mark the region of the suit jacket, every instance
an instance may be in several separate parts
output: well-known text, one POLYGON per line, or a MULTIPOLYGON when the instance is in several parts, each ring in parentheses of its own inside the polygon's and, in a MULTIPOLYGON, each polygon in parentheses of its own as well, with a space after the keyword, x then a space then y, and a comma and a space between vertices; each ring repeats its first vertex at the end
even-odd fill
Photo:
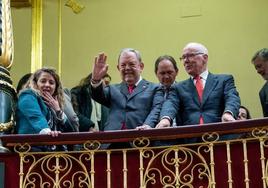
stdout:
POLYGON ((266 117, 268 117, 268 82, 266 82, 262 88, 259 93, 259 97, 261 102, 263 112, 263 116, 266 117))
POLYGON ((39 134, 40 131, 45 128, 49 128, 48 122, 50 118, 49 110, 48 108, 41 97, 32 90, 31 89, 27 89, 27 90, 22 91, 20 95, 19 96, 16 113, 16 125, 17 133, 20 134, 39 134))
POLYGON ((96 88, 91 87, 92 91, 92 98, 98 102, 106 106, 111 110, 108 116, 107 122, 104 128, 105 131, 110 130, 121 130, 122 126, 122 123, 125 123, 127 129, 133 129, 144 124, 144 123, 150 125, 152 128, 158 121, 158 120, 163 100, 163 90, 158 84, 154 84, 143 79, 140 82, 134 90, 132 94, 129 94, 128 91, 127 84, 123 82, 119 84, 110 85, 105 88, 101 85, 96 88))
POLYGON ((85 132, 89 131, 90 128, 95 126, 94 122, 91 121, 92 106, 91 99, 91 95, 90 86, 78 86, 71 89, 71 95, 73 107, 75 111, 78 116, 79 120, 79 125, 80 123, 79 130, 81 132, 85 132))
POLYGON ((174 85, 169 93, 168 99, 164 103, 161 112, 161 117, 168 116, 172 119, 177 115, 181 122, 177 122, 178 125, 188 125, 199 124, 200 114, 203 117, 204 123, 220 122, 222 114, 227 111, 231 112, 234 116, 236 118, 238 114, 240 105, 240 100, 239 95, 234 84, 234 78, 230 75, 216 75, 209 73, 208 75, 203 93, 203 97, 201 105, 198 98, 198 94, 192 79, 190 78, 184 81, 178 83, 174 85))
POLYGON ((63 110, 67 117, 67 121, 65 123, 65 128, 64 132, 78 132, 79 130, 79 121, 78 117, 73 108, 71 101, 71 92, 66 87, 64 90, 64 105, 63 110))

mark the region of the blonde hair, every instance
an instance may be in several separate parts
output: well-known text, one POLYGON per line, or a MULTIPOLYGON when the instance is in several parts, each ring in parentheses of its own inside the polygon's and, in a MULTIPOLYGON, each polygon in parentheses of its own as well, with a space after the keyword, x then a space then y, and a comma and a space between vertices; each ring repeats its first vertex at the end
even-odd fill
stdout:
POLYGON ((54 78, 56 86, 55 89, 55 91, 52 96, 55 97, 56 95, 61 109, 63 109, 64 103, 64 96, 62 84, 61 85, 60 79, 55 69, 51 68, 44 67, 34 72, 27 83, 26 82, 25 88, 29 88, 31 89, 39 95, 41 96, 41 93, 37 86, 37 83, 42 73, 47 73, 51 75, 54 78))

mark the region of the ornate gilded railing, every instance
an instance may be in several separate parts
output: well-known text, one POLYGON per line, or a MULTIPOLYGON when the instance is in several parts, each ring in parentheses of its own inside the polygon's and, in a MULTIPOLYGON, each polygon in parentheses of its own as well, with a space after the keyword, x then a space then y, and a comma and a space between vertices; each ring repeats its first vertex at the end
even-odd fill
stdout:
MULTIPOLYGON (((253 120, 230 123, 221 123, 198 126, 187 126, 183 127, 141 131, 135 130, 89 133, 63 134, 55 138, 45 135, 2 135, 1 139, 5 146, 15 150, 8 155, 15 157, 13 163, 17 163, 17 174, 6 174, 6 177, 11 177, 18 182, 14 187, 92 187, 100 188, 105 187, 138 187, 142 188, 157 187, 177 187, 181 188, 188 187, 221 187, 251 187, 268 187, 268 158, 267 137, 268 119, 253 120), (64 145, 72 145, 80 150, 55 152, 31 152, 32 147, 44 145, 64 145), (124 147, 120 149, 102 149, 102 146, 108 143, 123 143, 131 143, 131 147, 124 147)), ((6 160, 4 158, 0 156, 0 160, 6 160)), ((6 167, 10 166, 7 161, 6 167)))

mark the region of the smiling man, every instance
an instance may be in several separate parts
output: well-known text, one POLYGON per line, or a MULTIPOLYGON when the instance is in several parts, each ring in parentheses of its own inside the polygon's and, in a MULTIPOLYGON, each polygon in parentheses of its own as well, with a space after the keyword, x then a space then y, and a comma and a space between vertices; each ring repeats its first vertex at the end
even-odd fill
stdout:
POLYGON ((187 125, 202 124, 206 123, 234 121, 238 115, 240 104, 240 99, 234 83, 234 79, 231 75, 219 74, 213 74, 209 72, 207 68, 208 58, 208 51, 206 47, 199 43, 188 43, 183 49, 181 59, 186 71, 190 76, 190 78, 184 81, 174 84, 167 99, 163 105, 160 116, 161 120, 155 128, 170 127, 173 118, 179 113, 181 118, 181 125, 187 125))
POLYGON ((144 125, 148 127, 152 127, 158 122, 158 118, 163 100, 163 92, 161 88, 158 84, 154 84, 145 80, 140 76, 144 67, 140 54, 137 50, 129 48, 121 50, 118 60, 117 68, 120 73, 122 80, 122 82, 118 84, 111 84, 106 87, 103 87, 102 82, 103 75, 107 73, 108 69, 108 65, 106 62, 107 56, 103 53, 99 54, 95 59, 95 62, 93 68, 91 84, 92 92, 92 98, 98 102, 108 107, 110 111, 107 122, 104 128, 104 131, 110 130, 114 130, 135 129, 136 127, 144 125))
POLYGON ((268 117, 268 82, 267 84, 268 76, 268 48, 264 48, 256 52, 251 61, 255 68, 258 74, 260 74, 266 82, 260 91, 259 94, 260 99, 262 107, 264 117, 268 117))

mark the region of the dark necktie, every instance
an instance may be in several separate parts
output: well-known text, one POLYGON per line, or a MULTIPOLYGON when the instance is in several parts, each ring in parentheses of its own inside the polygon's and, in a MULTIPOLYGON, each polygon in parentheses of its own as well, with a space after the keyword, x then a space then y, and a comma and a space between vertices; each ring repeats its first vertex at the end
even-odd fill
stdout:
MULTIPOLYGON (((203 91, 203 84, 200 76, 199 75, 194 78, 196 81, 196 83, 195 86, 198 94, 200 105, 202 101, 203 91)), ((199 124, 203 124, 204 123, 202 115, 200 115, 199 122, 199 124)))

